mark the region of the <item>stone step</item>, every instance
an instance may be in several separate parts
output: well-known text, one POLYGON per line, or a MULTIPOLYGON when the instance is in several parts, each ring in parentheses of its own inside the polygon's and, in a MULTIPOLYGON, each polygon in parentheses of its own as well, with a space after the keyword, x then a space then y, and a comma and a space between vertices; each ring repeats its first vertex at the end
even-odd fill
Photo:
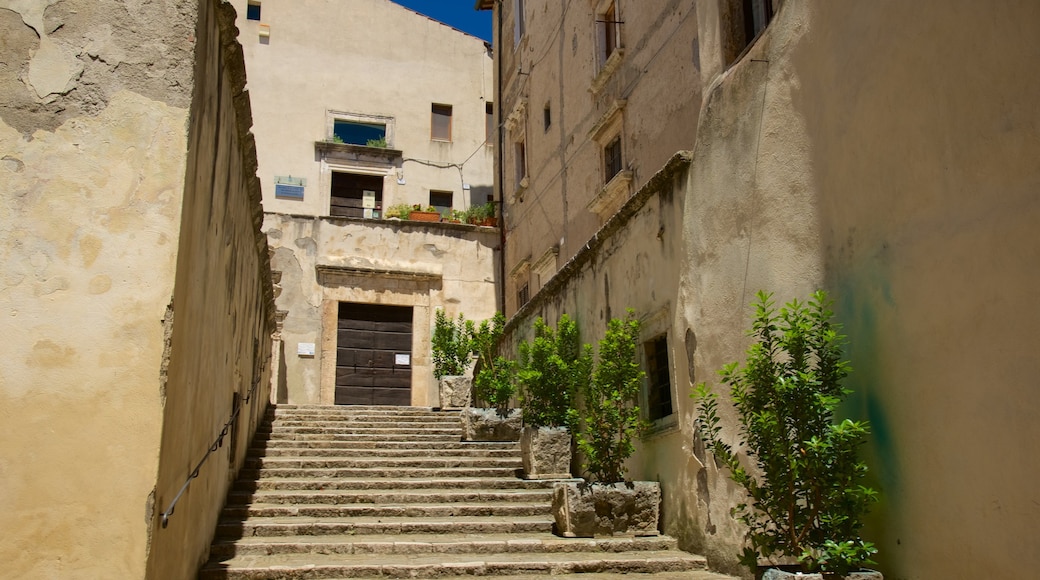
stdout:
POLYGON ((438 450, 493 450, 506 451, 514 454, 519 452, 519 442, 466 442, 455 439, 444 441, 346 441, 333 438, 307 440, 281 439, 266 441, 264 445, 254 445, 251 449, 255 451, 262 451, 266 449, 288 449, 292 448, 311 449, 338 449, 350 451, 373 449, 416 451, 425 453, 438 450))
POLYGON ((217 524, 216 537, 224 539, 251 537, 270 537, 331 535, 440 534, 481 534, 550 533, 553 523, 550 516, 514 516, 506 518, 482 516, 461 516, 446 518, 420 517, 392 517, 319 518, 296 516, 291 517, 251 518, 243 520, 222 520, 217 524))
POLYGON ((248 469, 337 469, 360 468, 407 469, 484 468, 518 468, 523 465, 519 458, 468 457, 390 457, 375 456, 362 458, 320 457, 309 458, 279 457, 247 458, 243 466, 248 469))
POLYGON ((214 543, 211 552, 215 559, 228 559, 235 556, 321 553, 319 554, 484 554, 529 553, 656 551, 676 549, 676 540, 667 536, 641 538, 617 537, 590 539, 567 539, 541 534, 519 533, 515 534, 448 534, 376 535, 372 536, 344 535, 269 537, 252 537, 214 543))
POLYGON ((265 441, 291 440, 298 441, 329 441, 352 442, 356 441, 377 442, 453 442, 458 443, 462 440, 460 434, 442 433, 398 434, 389 439, 386 434, 374 433, 307 433, 279 432, 277 433, 257 433, 254 439, 254 446, 265 441))
POLYGON ((370 517, 374 518, 393 517, 423 518, 478 517, 551 516, 551 504, 546 502, 489 502, 476 503, 411 503, 389 504, 252 504, 245 506, 229 506, 224 508, 223 517, 228 519, 290 517, 337 518, 370 517))
POLYGON ((552 489, 514 489, 498 490, 476 489, 471 490, 422 488, 410 490, 389 489, 385 488, 372 490, 323 490, 232 492, 228 497, 228 506, 243 506, 251 503, 270 505, 305 505, 390 504, 441 503, 506 502, 541 502, 547 505, 551 504, 552 496, 552 489))
POLYGON ((425 478, 419 477, 403 478, 286 478, 271 477, 259 480, 239 478, 234 485, 235 491, 274 490, 381 490, 452 489, 482 490, 525 489, 551 489, 553 481, 523 480, 512 477, 491 478, 485 477, 457 478, 425 478))
POLYGON ((496 577, 524 574, 541 574, 556 575, 594 572, 639 573, 672 572, 705 569, 705 558, 671 550, 664 551, 575 553, 522 553, 458 555, 449 562, 437 555, 415 554, 408 555, 336 554, 319 554, 267 556, 238 556, 222 562, 210 563, 201 570, 199 578, 205 580, 236 578, 255 580, 282 578, 300 579, 386 577, 395 578, 433 578, 447 575, 496 577))
POLYGON ((365 424, 380 425, 397 424, 420 425, 437 424, 460 425, 460 417, 456 415, 403 415, 399 416, 389 415, 315 415, 282 416, 268 417, 260 424, 299 425, 313 423, 320 424, 324 426, 333 426, 337 424, 365 424))
POLYGON ((259 425, 256 431, 260 433, 299 433, 303 434, 326 433, 362 433, 381 434, 391 438, 400 434, 449 434, 462 432, 462 426, 435 423, 426 425, 419 424, 413 425, 394 423, 375 424, 369 423, 352 424, 348 423, 334 423, 330 425, 284 425, 277 423, 270 426, 259 425))
POLYGON ((463 478, 516 477, 518 469, 512 467, 440 468, 387 468, 381 467, 359 468, 277 468, 265 467, 261 469, 242 469, 239 476, 246 479, 285 478, 434 478, 457 477, 463 478))
MULTIPOLYGON (((436 410, 432 407, 363 405, 337 405, 333 406, 323 405, 302 405, 280 404, 273 407, 273 413, 277 415, 301 413, 354 414, 358 413, 385 414, 396 416, 416 414, 431 414, 438 415, 442 414, 453 415, 458 415, 460 411, 436 410)), ((269 408, 268 413, 272 412, 269 408)))
POLYGON ((375 446, 367 448, 320 447, 316 448, 306 447, 285 447, 278 446, 267 448, 250 448, 249 457, 258 458, 283 457, 287 458, 322 457, 344 457, 363 454, 371 458, 373 453, 386 458, 427 457, 434 455, 439 456, 487 458, 516 458, 517 452, 512 449, 479 448, 471 449, 457 446, 438 449, 379 448, 375 446))

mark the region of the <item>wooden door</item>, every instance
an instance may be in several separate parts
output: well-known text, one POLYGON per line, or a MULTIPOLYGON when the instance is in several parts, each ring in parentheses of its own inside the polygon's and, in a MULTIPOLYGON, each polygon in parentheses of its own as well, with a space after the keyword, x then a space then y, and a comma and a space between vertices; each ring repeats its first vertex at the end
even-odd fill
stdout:
POLYGON ((354 405, 411 405, 411 371, 412 307, 406 307, 348 303, 340 303, 337 332, 337 348, 335 404, 354 405))

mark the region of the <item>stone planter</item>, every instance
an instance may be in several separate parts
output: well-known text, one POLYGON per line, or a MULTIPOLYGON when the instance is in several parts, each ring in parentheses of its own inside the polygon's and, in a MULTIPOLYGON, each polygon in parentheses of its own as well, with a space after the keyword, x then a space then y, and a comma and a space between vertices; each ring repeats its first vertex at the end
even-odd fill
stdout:
POLYGON ((472 388, 472 377, 464 376, 443 376, 439 381, 439 406, 443 409, 459 409, 467 407, 470 403, 471 392, 472 388))
POLYGON ((461 418, 464 441, 518 441, 521 433, 521 409, 511 409, 506 417, 501 417, 494 408, 465 408, 461 414, 461 418))
MULTIPOLYGON (((811 580, 838 579, 843 577, 837 576, 823 575, 818 573, 810 574, 805 574, 797 572, 790 572, 775 568, 768 568, 762 573, 761 580, 811 580)), ((864 569, 864 570, 853 572, 844 577, 847 580, 883 580, 883 575, 879 572, 872 570, 864 569)))
POLYGON ((571 479, 570 471, 571 453, 571 437, 569 431, 566 427, 524 427, 520 438, 524 477, 526 479, 571 479))
POLYGON ((658 523, 661 495, 659 482, 636 482, 607 484, 578 482, 560 482, 553 486, 553 512, 556 524, 556 533, 564 537, 589 537, 619 534, 631 534, 637 536, 659 536, 658 523))

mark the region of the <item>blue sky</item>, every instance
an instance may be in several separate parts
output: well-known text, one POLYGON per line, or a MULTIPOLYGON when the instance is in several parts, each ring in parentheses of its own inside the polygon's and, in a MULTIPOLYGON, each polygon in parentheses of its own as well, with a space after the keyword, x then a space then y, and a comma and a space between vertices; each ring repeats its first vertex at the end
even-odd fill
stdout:
POLYGON ((490 42, 492 38, 492 11, 474 11, 475 0, 392 0, 397 3, 468 33, 490 42))

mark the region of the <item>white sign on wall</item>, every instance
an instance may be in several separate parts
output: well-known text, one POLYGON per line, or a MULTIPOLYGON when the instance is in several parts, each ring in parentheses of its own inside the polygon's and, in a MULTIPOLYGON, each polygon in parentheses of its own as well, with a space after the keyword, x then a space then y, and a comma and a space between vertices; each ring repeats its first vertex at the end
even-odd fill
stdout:
POLYGON ((305 357, 303 356, 313 357, 315 354, 315 343, 298 343, 298 356, 305 357))
POLYGON ((395 365, 404 366, 410 366, 410 355, 406 353, 402 354, 398 353, 399 354, 395 354, 395 365))

